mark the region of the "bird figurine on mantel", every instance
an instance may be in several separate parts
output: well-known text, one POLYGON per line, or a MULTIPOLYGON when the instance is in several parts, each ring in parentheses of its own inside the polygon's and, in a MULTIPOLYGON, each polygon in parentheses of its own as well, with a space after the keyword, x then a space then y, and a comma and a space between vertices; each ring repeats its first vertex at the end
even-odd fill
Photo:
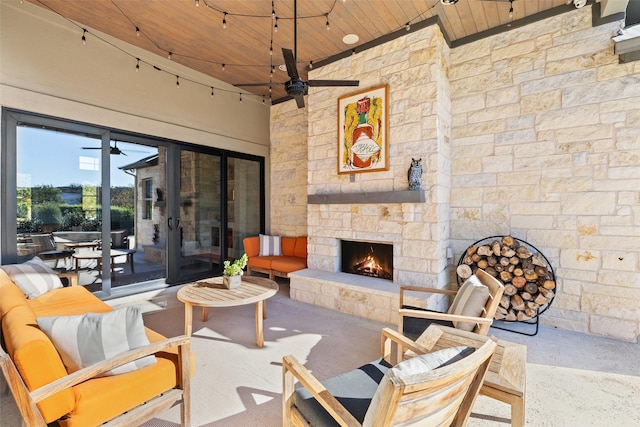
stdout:
POLYGON ((421 163, 422 159, 416 159, 412 158, 410 167, 408 171, 408 175, 409 189, 412 190, 421 190, 422 169, 422 165, 421 163))

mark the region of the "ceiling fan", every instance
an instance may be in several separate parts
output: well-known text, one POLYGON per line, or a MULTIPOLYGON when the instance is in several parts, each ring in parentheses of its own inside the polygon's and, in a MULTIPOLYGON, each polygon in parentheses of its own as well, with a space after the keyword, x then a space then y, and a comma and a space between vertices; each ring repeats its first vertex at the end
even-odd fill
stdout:
MULTIPOLYGON (((297 68, 297 0, 294 0, 294 50, 282 48, 283 56, 288 75, 291 79, 283 83, 289 97, 295 99, 299 109, 304 107, 304 96, 307 92, 307 87, 323 87, 346 86, 359 86, 359 80, 311 80, 303 81, 300 77, 297 68)), ((259 84, 240 84, 237 86, 249 86, 266 85, 261 83, 259 84)))
MULTIPOLYGON (((114 146, 110 146, 110 154, 113 155, 128 155, 125 153, 117 147, 117 141, 115 141, 114 146)), ((82 147, 82 149, 93 150, 101 150, 101 147, 82 147)))

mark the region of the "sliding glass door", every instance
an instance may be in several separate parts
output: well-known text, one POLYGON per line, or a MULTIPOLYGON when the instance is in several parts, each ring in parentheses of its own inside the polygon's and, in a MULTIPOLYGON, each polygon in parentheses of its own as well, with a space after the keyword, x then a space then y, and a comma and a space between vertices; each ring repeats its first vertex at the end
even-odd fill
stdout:
POLYGON ((37 256, 56 269, 78 271, 80 284, 109 297, 115 290, 132 293, 130 285, 150 287, 181 283, 221 274, 223 261, 240 257, 244 253, 243 238, 264 231, 264 161, 260 158, 211 148, 190 146, 186 144, 19 112, 3 110, 2 171, 2 194, 0 253, 2 263, 23 262, 37 256))

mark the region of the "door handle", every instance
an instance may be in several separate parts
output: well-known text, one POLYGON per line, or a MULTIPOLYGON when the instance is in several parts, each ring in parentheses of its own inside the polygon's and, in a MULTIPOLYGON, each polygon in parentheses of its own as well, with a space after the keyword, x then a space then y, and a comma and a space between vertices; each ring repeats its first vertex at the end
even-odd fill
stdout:
POLYGON ((171 231, 173 230, 173 221, 172 217, 169 217, 167 220, 168 229, 171 231))

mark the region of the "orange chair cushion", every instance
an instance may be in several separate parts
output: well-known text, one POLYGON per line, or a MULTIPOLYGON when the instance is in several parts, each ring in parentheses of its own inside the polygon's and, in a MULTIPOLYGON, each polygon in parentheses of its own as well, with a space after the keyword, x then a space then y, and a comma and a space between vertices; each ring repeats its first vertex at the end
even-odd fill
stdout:
POLYGON ((112 307, 95 297, 92 293, 82 286, 71 286, 50 291, 35 299, 26 301, 34 312, 36 317, 53 316, 67 316, 83 314, 88 312, 101 313, 112 311, 112 307))
MULTIPOLYGON (((24 305, 14 308, 5 314, 2 323, 2 330, 7 352, 13 361, 27 388, 32 391, 50 383, 67 375, 67 372, 54 346, 47 336, 38 328, 33 311, 28 306, 24 305)), ((74 392, 70 389, 66 389, 38 403, 37 405, 47 423, 51 422, 63 416, 72 410, 75 404, 74 392)))
POLYGON ((259 256, 260 244, 259 236, 250 236, 252 237, 247 237, 243 240, 245 252, 249 258, 259 256))
POLYGON ((278 259, 283 257, 279 256, 257 256, 255 257, 249 258, 248 263, 249 267, 255 267, 267 269, 271 269, 272 262, 278 259))
POLYGON ((0 320, 4 314, 8 312, 13 308, 19 306, 26 305, 26 298, 23 292, 11 280, 4 270, 0 269, 0 320))
POLYGON ((305 267, 306 269, 307 251, 307 236, 296 237, 296 242, 294 251, 293 255, 297 257, 302 258, 305 260, 305 267))
POLYGON ((295 257, 279 257, 279 259, 273 261, 271 265, 271 269, 279 272, 288 273, 306 268, 306 259, 299 258, 295 257))
POLYGON ((285 256, 293 256, 294 254, 294 250, 296 242, 296 238, 294 237, 283 237, 285 236, 281 237, 281 241, 282 255, 285 256))

